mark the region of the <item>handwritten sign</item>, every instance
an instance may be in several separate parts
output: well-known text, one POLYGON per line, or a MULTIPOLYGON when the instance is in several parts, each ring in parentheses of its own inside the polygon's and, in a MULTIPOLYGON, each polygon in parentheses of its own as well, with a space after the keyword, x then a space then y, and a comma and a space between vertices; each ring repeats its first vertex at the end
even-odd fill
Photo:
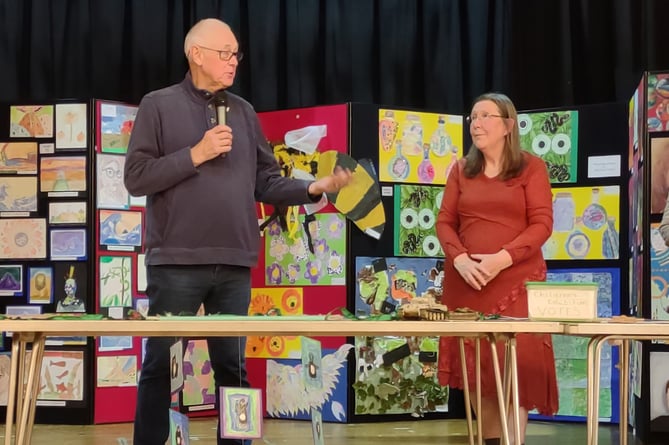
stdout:
POLYGON ((597 293, 598 285, 594 283, 562 283, 540 282, 527 282, 526 286, 528 294, 528 316, 530 320, 555 321, 594 321, 597 317, 597 293))

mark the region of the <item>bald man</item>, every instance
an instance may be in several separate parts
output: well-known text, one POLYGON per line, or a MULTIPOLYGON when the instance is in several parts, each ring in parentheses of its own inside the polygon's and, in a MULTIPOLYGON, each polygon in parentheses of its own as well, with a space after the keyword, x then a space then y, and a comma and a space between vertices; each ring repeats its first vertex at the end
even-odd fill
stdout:
MULTIPOLYGON (((323 193, 335 192, 350 182, 351 172, 339 169, 329 176, 313 182, 284 178, 261 130, 255 111, 247 101, 226 90, 233 84, 237 68, 242 56, 237 39, 228 25, 216 19, 205 19, 194 25, 185 37, 184 48, 190 69, 183 82, 148 94, 141 101, 129 143, 124 173, 125 188, 134 196, 147 195, 145 240, 149 315, 196 313, 202 303, 207 314, 247 314, 251 287, 251 268, 256 265, 260 245, 255 201, 284 206, 318 201, 323 193)), ((163 445, 169 436, 170 378, 169 348, 174 339, 148 338, 139 383, 133 445, 163 445)), ((244 360, 245 338, 209 338, 208 345, 216 386, 248 386, 244 360)), ((219 444, 242 444, 239 440, 218 439, 219 444)))

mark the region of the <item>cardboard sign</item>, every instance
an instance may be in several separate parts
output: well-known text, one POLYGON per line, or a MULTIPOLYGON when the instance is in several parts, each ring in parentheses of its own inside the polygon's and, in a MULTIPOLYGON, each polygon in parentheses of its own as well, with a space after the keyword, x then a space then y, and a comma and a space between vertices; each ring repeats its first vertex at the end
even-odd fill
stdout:
POLYGON ((527 282, 526 286, 528 294, 528 316, 530 320, 545 321, 594 321, 597 317, 597 295, 598 285, 594 283, 545 282, 527 282))

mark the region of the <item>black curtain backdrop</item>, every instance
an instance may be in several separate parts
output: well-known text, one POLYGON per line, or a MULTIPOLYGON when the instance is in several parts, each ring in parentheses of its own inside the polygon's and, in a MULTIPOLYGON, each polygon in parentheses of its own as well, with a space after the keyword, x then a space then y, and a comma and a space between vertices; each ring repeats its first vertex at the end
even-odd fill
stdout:
POLYGON ((527 109, 629 100, 643 70, 669 70, 669 52, 665 48, 669 1, 663 0, 0 0, 0 100, 7 102, 49 101, 56 98, 91 97, 137 103, 146 92, 180 81, 188 68, 183 53, 183 37, 192 24, 205 17, 217 17, 231 24, 247 57, 241 62, 234 90, 249 100, 260 111, 320 105, 352 101, 431 110, 467 110, 474 97, 489 90, 506 92, 520 109, 527 109))

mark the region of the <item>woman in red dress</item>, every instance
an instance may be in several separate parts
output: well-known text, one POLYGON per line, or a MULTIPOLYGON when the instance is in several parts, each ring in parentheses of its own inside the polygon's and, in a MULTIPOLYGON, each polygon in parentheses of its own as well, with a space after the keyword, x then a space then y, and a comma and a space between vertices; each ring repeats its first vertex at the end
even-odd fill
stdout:
MULTIPOLYGON (((442 302, 452 309, 466 307, 488 314, 498 314, 516 317, 527 317, 527 295, 524 284, 528 281, 543 281, 546 277, 546 267, 541 248, 552 232, 553 219, 551 190, 546 166, 540 158, 520 149, 516 110, 509 98, 502 94, 490 93, 478 97, 467 120, 474 145, 449 175, 437 222, 437 234, 446 255, 444 288, 442 302)), ((559 409, 553 350, 550 335, 520 334, 517 339, 521 434, 516 444, 524 443, 528 411, 536 408, 541 414, 552 415, 559 409)), ((490 348, 481 347, 482 371, 482 413, 477 413, 482 420, 483 436, 487 445, 500 444, 501 427, 490 348)), ((439 375, 441 384, 463 389, 459 351, 456 338, 443 337, 440 343, 439 375)), ((474 341, 467 341, 466 348, 470 387, 474 392, 474 341)))

